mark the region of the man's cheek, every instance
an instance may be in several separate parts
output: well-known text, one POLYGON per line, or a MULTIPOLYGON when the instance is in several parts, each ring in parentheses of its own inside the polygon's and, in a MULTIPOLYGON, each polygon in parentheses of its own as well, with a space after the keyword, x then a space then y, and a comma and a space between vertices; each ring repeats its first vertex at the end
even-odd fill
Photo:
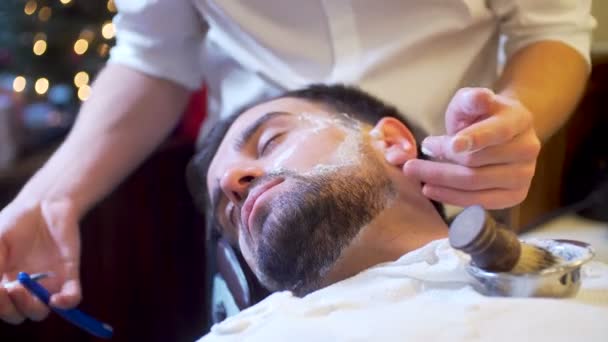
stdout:
POLYGON ((299 173, 304 173, 308 172, 318 164, 327 164, 331 162, 333 153, 335 146, 340 140, 329 134, 323 134, 315 135, 305 131, 298 134, 294 134, 288 138, 280 149, 277 150, 272 165, 276 170, 281 169, 287 169, 299 173))

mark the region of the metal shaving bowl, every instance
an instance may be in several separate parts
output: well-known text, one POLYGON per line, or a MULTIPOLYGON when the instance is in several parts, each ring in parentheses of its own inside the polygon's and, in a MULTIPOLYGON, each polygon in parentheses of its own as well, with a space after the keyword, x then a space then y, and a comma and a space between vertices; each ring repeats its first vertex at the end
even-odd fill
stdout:
POLYGON ((523 242, 541 247, 547 250, 557 257, 559 261, 556 265, 542 270, 536 273, 516 274, 491 272, 480 269, 472 262, 466 266, 467 271, 476 279, 474 286, 478 292, 491 296, 524 297, 570 297, 576 295, 581 285, 580 267, 593 257, 594 253, 590 245, 581 241, 559 239, 555 240, 545 239, 524 240, 523 242))

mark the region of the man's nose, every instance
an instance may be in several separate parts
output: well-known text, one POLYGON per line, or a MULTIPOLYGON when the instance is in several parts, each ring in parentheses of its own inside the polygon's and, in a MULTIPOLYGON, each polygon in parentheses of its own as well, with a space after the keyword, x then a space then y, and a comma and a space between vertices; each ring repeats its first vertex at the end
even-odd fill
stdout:
POLYGON ((251 184, 256 178, 260 177, 265 173, 262 169, 255 167, 232 167, 225 172, 220 181, 220 187, 225 194, 233 203, 237 204, 244 200, 251 184))

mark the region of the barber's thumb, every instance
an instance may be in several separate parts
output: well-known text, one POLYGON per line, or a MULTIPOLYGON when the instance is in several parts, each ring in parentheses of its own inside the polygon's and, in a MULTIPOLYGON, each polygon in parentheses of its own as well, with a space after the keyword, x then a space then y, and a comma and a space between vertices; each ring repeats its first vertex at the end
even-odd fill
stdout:
POLYGON ((471 151, 473 147, 472 139, 466 135, 457 135, 453 136, 445 135, 440 136, 430 136, 423 140, 421 147, 422 153, 434 159, 442 160, 443 159, 453 159, 453 156, 459 153, 463 153, 471 151))
POLYGON ((80 283, 81 282, 77 279, 66 280, 61 289, 60 292, 53 294, 50 300, 50 304, 51 306, 63 309, 69 309, 77 306, 82 299, 82 295, 80 283))
POLYGON ((449 142, 449 136, 443 135, 441 136, 430 136, 424 139, 421 144, 421 152, 425 155, 431 158, 436 159, 442 159, 446 158, 446 147, 449 142))

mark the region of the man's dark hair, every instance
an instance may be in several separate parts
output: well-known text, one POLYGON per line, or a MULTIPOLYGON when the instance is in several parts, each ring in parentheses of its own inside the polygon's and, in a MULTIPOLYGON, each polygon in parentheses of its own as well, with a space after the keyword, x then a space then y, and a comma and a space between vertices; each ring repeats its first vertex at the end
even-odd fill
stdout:
MULTIPOLYGON (((286 92, 274 99, 282 98, 294 98, 307 100, 326 107, 337 113, 346 113, 358 120, 370 124, 374 124, 384 117, 392 117, 401 121, 410 129, 419 147, 426 134, 421 128, 405 119, 396 108, 385 103, 373 96, 353 86, 337 85, 323 85, 317 84, 302 89, 286 92)), ((220 121, 213 127, 205 138, 201 148, 190 162, 187 169, 187 179, 190 190, 198 208, 205 213, 213 227, 217 228, 217 222, 209 209, 210 205, 206 183, 206 177, 210 164, 218 149, 226 133, 234 122, 244 111, 243 109, 220 121)), ((445 220, 443 207, 439 202, 431 201, 439 213, 445 220)), ((257 104, 249 104, 245 109, 257 104)), ((266 99, 262 102, 269 101, 273 99, 266 99)), ((424 157, 419 151, 419 156, 424 157)))

